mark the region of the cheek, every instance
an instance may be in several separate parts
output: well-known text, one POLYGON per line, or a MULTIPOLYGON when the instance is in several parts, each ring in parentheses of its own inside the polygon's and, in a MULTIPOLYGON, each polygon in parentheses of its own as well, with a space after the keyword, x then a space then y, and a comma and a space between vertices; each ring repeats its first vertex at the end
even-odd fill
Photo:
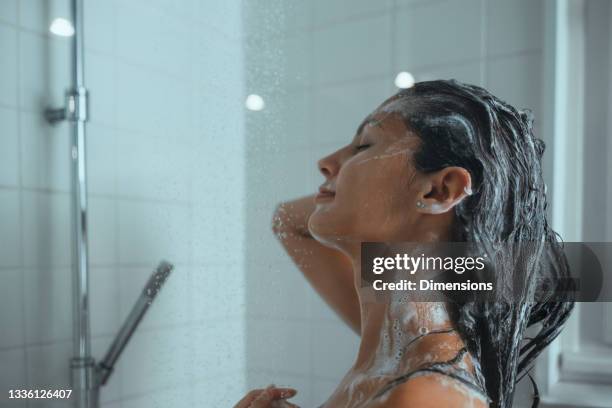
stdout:
POLYGON ((338 178, 337 189, 338 197, 343 201, 347 201, 362 210, 370 210, 389 211, 395 207, 398 203, 405 202, 410 193, 410 182, 415 174, 411 165, 406 151, 395 152, 389 154, 383 153, 371 155, 360 159, 356 157, 346 164, 338 178))
POLYGON ((405 159, 389 161, 373 160, 360 165, 358 160, 352 163, 347 162, 339 175, 337 180, 335 201, 320 207, 314 221, 318 222, 327 235, 344 236, 351 236, 364 240, 381 240, 385 233, 391 225, 404 225, 409 214, 408 206, 410 191, 408 184, 411 177, 410 168, 405 159))
POLYGON ((368 155, 356 156, 345 162, 337 177, 336 184, 336 195, 333 201, 318 205, 313 213, 309 222, 311 233, 329 237, 334 236, 375 235, 384 223, 391 221, 399 221, 399 217, 404 217, 407 213, 407 207, 412 190, 410 185, 414 172, 407 152, 390 152, 388 147, 381 152, 368 155))

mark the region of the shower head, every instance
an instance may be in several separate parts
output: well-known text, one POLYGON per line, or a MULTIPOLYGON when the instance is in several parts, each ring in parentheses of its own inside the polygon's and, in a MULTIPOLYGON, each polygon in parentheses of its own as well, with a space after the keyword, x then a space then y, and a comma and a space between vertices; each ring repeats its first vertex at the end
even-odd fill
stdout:
POLYGON ((149 279, 143 290, 143 294, 151 300, 153 300, 170 274, 174 267, 172 264, 164 260, 162 260, 157 267, 149 279))

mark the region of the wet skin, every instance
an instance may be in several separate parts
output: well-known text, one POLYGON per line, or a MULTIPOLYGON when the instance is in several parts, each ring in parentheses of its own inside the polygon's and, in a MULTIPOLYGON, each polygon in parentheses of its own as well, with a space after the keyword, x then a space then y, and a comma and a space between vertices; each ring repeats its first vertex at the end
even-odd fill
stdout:
MULTIPOLYGON (((311 196, 278 205, 273 221, 273 229, 289 254, 311 284, 325 300, 361 338, 358 354, 353 365, 323 407, 371 408, 386 407, 488 407, 481 396, 459 382, 439 374, 421 375, 398 385, 379 398, 371 399, 388 381, 426 364, 451 359, 465 344, 456 332, 429 335, 414 341, 422 329, 429 332, 453 327, 444 305, 439 303, 419 303, 391 298, 387 303, 370 301, 371 296, 360 288, 360 243, 364 241, 408 241, 431 242, 449 240, 454 208, 471 189, 470 175, 464 168, 450 167, 426 175, 416 170, 411 159, 421 140, 408 130, 399 116, 391 110, 379 109, 366 118, 366 123, 347 145, 320 159, 318 166, 325 179, 322 187, 330 193, 317 197, 311 196), (423 208, 416 207, 417 200, 425 204, 423 208)), ((472 373, 474 361, 468 353, 462 363, 472 373)))
MULTIPOLYGON (((412 155, 419 148, 420 139, 406 128, 401 118, 393 112, 378 112, 370 115, 370 120, 348 145, 321 159, 317 164, 326 181, 323 185, 336 193, 332 196, 315 200, 316 206, 308 222, 309 231, 319 242, 343 252, 351 261, 357 289, 360 272, 360 242, 365 241, 448 241, 453 215, 451 209, 465 197, 471 186, 470 174, 462 168, 449 167, 432 174, 420 174, 412 164, 412 155), (417 208, 417 199, 426 204, 424 209, 417 208)), ((390 391, 387 399, 369 401, 370 397, 388 381, 430 362, 444 361, 453 357, 464 344, 456 332, 428 336, 406 351, 405 346, 418 335, 419 327, 425 325, 429 331, 453 327, 448 314, 440 304, 418 304, 410 302, 382 304, 368 301, 363 291, 358 291, 361 314, 361 344, 354 364, 325 406, 375 407, 412 406, 453 407, 470 406, 479 407, 488 405, 476 394, 455 380, 436 374, 416 377, 390 391), (385 345, 385 339, 393 336, 393 325, 401 327, 403 336, 385 345)), ((469 355, 466 364, 473 369, 469 355)))

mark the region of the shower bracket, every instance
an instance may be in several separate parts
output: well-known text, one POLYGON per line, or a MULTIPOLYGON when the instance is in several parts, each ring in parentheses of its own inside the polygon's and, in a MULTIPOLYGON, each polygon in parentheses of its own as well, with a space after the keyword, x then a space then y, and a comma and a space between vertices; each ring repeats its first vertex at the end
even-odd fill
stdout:
POLYGON ((66 120, 72 122, 87 122, 89 109, 88 104, 88 90, 84 87, 80 86, 66 91, 65 96, 65 106, 62 108, 50 108, 45 110, 45 117, 49 123, 54 124, 66 120))
POLYGON ((97 386, 97 381, 95 369, 95 361, 92 357, 84 358, 75 357, 70 360, 70 364, 72 376, 72 384, 81 386, 83 388, 76 391, 88 396, 91 406, 96 406, 97 403, 99 390, 97 386))

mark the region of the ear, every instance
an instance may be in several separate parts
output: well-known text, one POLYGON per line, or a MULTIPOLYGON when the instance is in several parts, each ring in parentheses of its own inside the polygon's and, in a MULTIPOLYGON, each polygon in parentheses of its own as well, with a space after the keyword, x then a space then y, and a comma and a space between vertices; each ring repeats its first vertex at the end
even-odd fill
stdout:
POLYGON ((451 166, 430 174, 426 174, 424 180, 423 187, 417 196, 416 207, 418 212, 426 214, 439 214, 447 212, 463 200, 467 196, 472 194, 470 173, 464 168, 455 166, 451 166))

